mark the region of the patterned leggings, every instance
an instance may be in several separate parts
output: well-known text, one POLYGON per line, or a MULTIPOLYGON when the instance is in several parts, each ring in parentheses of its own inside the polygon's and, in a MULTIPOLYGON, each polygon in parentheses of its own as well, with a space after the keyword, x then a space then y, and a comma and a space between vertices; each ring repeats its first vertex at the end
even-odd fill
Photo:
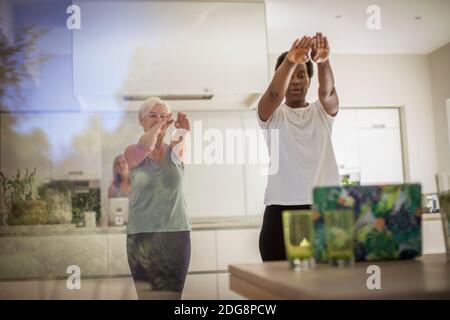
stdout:
POLYGON ((127 251, 128 261, 134 282, 145 282, 149 284, 150 291, 160 291, 182 293, 190 261, 191 250, 190 231, 182 231, 180 232, 160 232, 131 234, 127 235, 127 251))

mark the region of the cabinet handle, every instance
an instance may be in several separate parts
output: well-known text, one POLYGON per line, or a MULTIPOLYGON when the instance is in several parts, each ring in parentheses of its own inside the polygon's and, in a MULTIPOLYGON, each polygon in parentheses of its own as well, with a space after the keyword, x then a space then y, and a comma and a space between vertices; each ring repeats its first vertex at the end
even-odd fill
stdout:
POLYGON ((83 175, 83 171, 70 171, 69 170, 68 175, 83 175))
POLYGON ((373 128, 379 129, 387 127, 384 125, 386 124, 373 124, 372 127, 373 128))

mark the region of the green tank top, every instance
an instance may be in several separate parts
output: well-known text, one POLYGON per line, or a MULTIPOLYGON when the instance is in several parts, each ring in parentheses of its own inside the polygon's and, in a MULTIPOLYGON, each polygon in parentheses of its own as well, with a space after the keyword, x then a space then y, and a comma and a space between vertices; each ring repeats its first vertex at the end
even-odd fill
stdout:
POLYGON ((190 220, 187 214, 187 205, 185 200, 183 188, 184 166, 182 163, 177 164, 172 161, 171 154, 172 148, 168 146, 166 152, 159 165, 151 159, 147 157, 137 166, 130 170, 130 178, 132 189, 130 196, 129 207, 129 214, 127 228, 127 234, 131 234, 151 232, 191 231, 191 225, 190 220))

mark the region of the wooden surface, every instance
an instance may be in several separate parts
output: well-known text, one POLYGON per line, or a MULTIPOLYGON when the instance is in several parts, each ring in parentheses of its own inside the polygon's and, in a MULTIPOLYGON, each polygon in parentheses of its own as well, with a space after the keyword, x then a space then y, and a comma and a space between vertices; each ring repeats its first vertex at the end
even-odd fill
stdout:
POLYGON ((365 262, 357 263, 351 268, 338 268, 323 264, 317 264, 314 269, 303 271, 294 271, 289 268, 287 261, 281 261, 252 264, 230 265, 230 288, 239 294, 251 299, 387 299, 450 299, 450 264, 445 255, 428 255, 415 260, 374 262, 369 263, 365 262), (367 273, 367 268, 370 264, 380 266, 381 274, 381 289, 368 290, 367 279, 372 275, 367 273))

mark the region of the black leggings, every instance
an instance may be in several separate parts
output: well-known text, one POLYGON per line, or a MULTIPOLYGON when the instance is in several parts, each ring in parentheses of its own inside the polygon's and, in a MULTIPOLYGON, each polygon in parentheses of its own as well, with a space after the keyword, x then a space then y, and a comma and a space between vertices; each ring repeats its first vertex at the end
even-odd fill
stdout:
POLYGON ((286 256, 283 233, 282 216, 282 212, 285 210, 311 210, 311 205, 271 205, 266 207, 259 239, 259 248, 262 260, 264 261, 285 260, 286 256))
POLYGON ((152 291, 162 291, 182 293, 189 266, 191 252, 190 231, 181 231, 179 232, 165 232, 145 233, 131 234, 127 235, 127 251, 128 261, 134 281, 142 281, 148 283, 152 291))

